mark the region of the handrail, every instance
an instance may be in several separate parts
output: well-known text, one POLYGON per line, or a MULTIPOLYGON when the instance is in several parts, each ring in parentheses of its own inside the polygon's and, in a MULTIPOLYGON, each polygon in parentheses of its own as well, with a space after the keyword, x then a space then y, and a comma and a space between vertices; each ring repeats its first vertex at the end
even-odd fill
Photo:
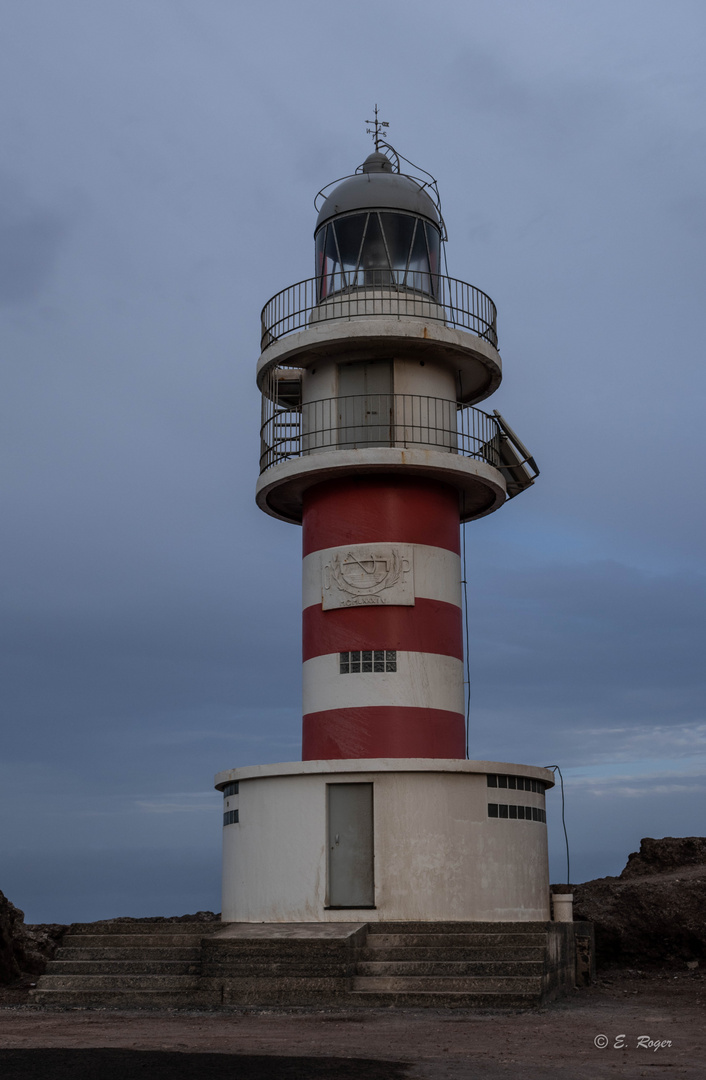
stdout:
POLYGON ((323 277, 305 279, 277 293, 263 307, 261 315, 262 334, 261 345, 262 350, 287 335, 324 321, 346 318, 385 316, 411 316, 440 322, 448 326, 465 330, 497 347, 497 311, 492 299, 473 285, 439 274, 409 270, 366 271, 358 270, 331 273, 323 277))
POLYGON ((263 399, 271 411, 262 424, 260 473, 281 462, 327 450, 360 449, 370 447, 431 448, 482 460, 498 468, 502 465, 500 453, 501 427, 495 418, 472 406, 461 406, 451 400, 420 395, 400 394, 368 394, 325 399, 303 403, 299 409, 277 406, 269 399, 263 399))

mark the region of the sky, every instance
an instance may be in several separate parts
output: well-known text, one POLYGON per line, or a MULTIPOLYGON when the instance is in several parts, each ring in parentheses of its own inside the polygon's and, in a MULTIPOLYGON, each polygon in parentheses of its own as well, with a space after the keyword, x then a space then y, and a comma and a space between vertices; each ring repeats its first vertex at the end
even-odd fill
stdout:
MULTIPOLYGON (((619 872, 643 836, 703 835, 706 787, 703 352, 706 202, 703 46, 706 10, 700 0, 437 0, 361 0, 356 4, 242 0, 5 0, 0 48, 0 359, 2 712, 0 738, 0 889, 36 923, 220 909, 221 802, 212 775, 228 767, 299 759, 301 751, 300 534, 257 510, 259 311, 271 295, 313 273, 314 196, 323 185, 354 171, 372 147, 365 125, 377 102, 397 150, 437 176, 447 228, 449 273, 486 291, 496 302, 505 381, 485 407, 500 409, 542 468, 538 482, 495 514, 468 526, 472 757, 562 767, 573 882, 619 872)), ((552 880, 567 880, 559 789, 547 798, 552 880)))

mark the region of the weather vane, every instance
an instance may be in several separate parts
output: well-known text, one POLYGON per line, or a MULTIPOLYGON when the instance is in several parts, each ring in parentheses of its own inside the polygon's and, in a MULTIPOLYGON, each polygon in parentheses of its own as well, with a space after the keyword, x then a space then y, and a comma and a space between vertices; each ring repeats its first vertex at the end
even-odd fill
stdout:
POLYGON ((383 133, 381 129, 389 127, 389 122, 380 121, 378 118, 378 107, 375 103, 374 112, 375 117, 374 121, 366 120, 366 124, 374 124, 374 129, 370 127, 366 129, 366 133, 373 135, 375 143, 375 148, 377 152, 379 150, 379 146, 383 133))

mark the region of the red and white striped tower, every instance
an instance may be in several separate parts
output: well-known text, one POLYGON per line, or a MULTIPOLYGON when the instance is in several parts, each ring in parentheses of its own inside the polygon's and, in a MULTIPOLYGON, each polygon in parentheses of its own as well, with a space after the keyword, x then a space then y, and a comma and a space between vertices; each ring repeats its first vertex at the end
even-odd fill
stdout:
MULTIPOLYGON (((452 807, 459 779, 481 799, 463 842, 467 860, 472 849, 491 851, 485 832, 485 777, 512 775, 466 759, 460 524, 490 513, 533 482, 537 467, 501 416, 474 407, 501 383, 495 305, 481 290, 440 273, 445 230, 434 180, 402 171, 397 153, 377 146, 355 173, 321 192, 315 233, 316 275, 272 297, 262 312, 262 352, 257 369, 263 404, 258 505, 271 515, 303 526, 303 763, 227 771, 216 779, 227 800, 226 823, 240 826, 224 840, 224 918, 306 920, 333 910, 362 908, 385 912, 379 918, 412 918, 417 909, 398 898, 383 905, 381 844, 386 840, 381 818, 388 813, 401 844, 417 775, 425 774, 426 796, 457 824, 470 811, 452 807), (376 851, 364 885, 343 884, 337 865, 341 807, 319 822, 316 807, 343 797, 341 785, 370 790, 369 840, 352 846, 376 851), (240 790, 246 780, 253 795, 267 778, 267 794, 247 839, 240 790), (263 860, 275 848, 291 862, 285 903, 263 860), (306 855, 303 837, 336 835, 328 849, 328 870, 317 865, 316 843, 306 855), (340 903, 345 892, 369 902, 340 903), (293 835, 280 818, 300 822, 293 835), (298 900, 294 900, 294 878, 303 879, 298 900), (304 874, 309 872, 315 896, 308 895, 304 874), (283 810, 275 828, 271 819, 277 805, 283 810), (317 784, 329 792, 322 803, 317 784)), ((468 887, 469 862, 440 896, 431 882, 423 917, 494 917, 468 887)), ((544 910, 535 887, 515 884, 518 900, 508 908, 529 919, 544 910)), ((424 824, 407 839, 421 851, 443 848, 445 826, 424 824)), ((420 904, 424 892, 413 859, 409 867, 420 904)), ((546 842, 540 840, 535 856, 546 863, 546 842)), ((542 798, 552 774, 542 773, 542 798)))

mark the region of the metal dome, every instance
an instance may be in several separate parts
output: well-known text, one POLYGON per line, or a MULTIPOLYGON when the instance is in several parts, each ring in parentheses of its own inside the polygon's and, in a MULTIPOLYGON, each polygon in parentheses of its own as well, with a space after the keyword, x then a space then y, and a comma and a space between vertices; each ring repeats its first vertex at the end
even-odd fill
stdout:
POLYGON ((379 152, 372 152, 361 167, 361 171, 342 180, 325 198, 316 222, 316 231, 327 221, 337 215, 358 211, 376 209, 404 211, 425 218, 440 228, 440 216, 432 199, 419 181, 410 176, 395 171, 388 157, 379 152))

